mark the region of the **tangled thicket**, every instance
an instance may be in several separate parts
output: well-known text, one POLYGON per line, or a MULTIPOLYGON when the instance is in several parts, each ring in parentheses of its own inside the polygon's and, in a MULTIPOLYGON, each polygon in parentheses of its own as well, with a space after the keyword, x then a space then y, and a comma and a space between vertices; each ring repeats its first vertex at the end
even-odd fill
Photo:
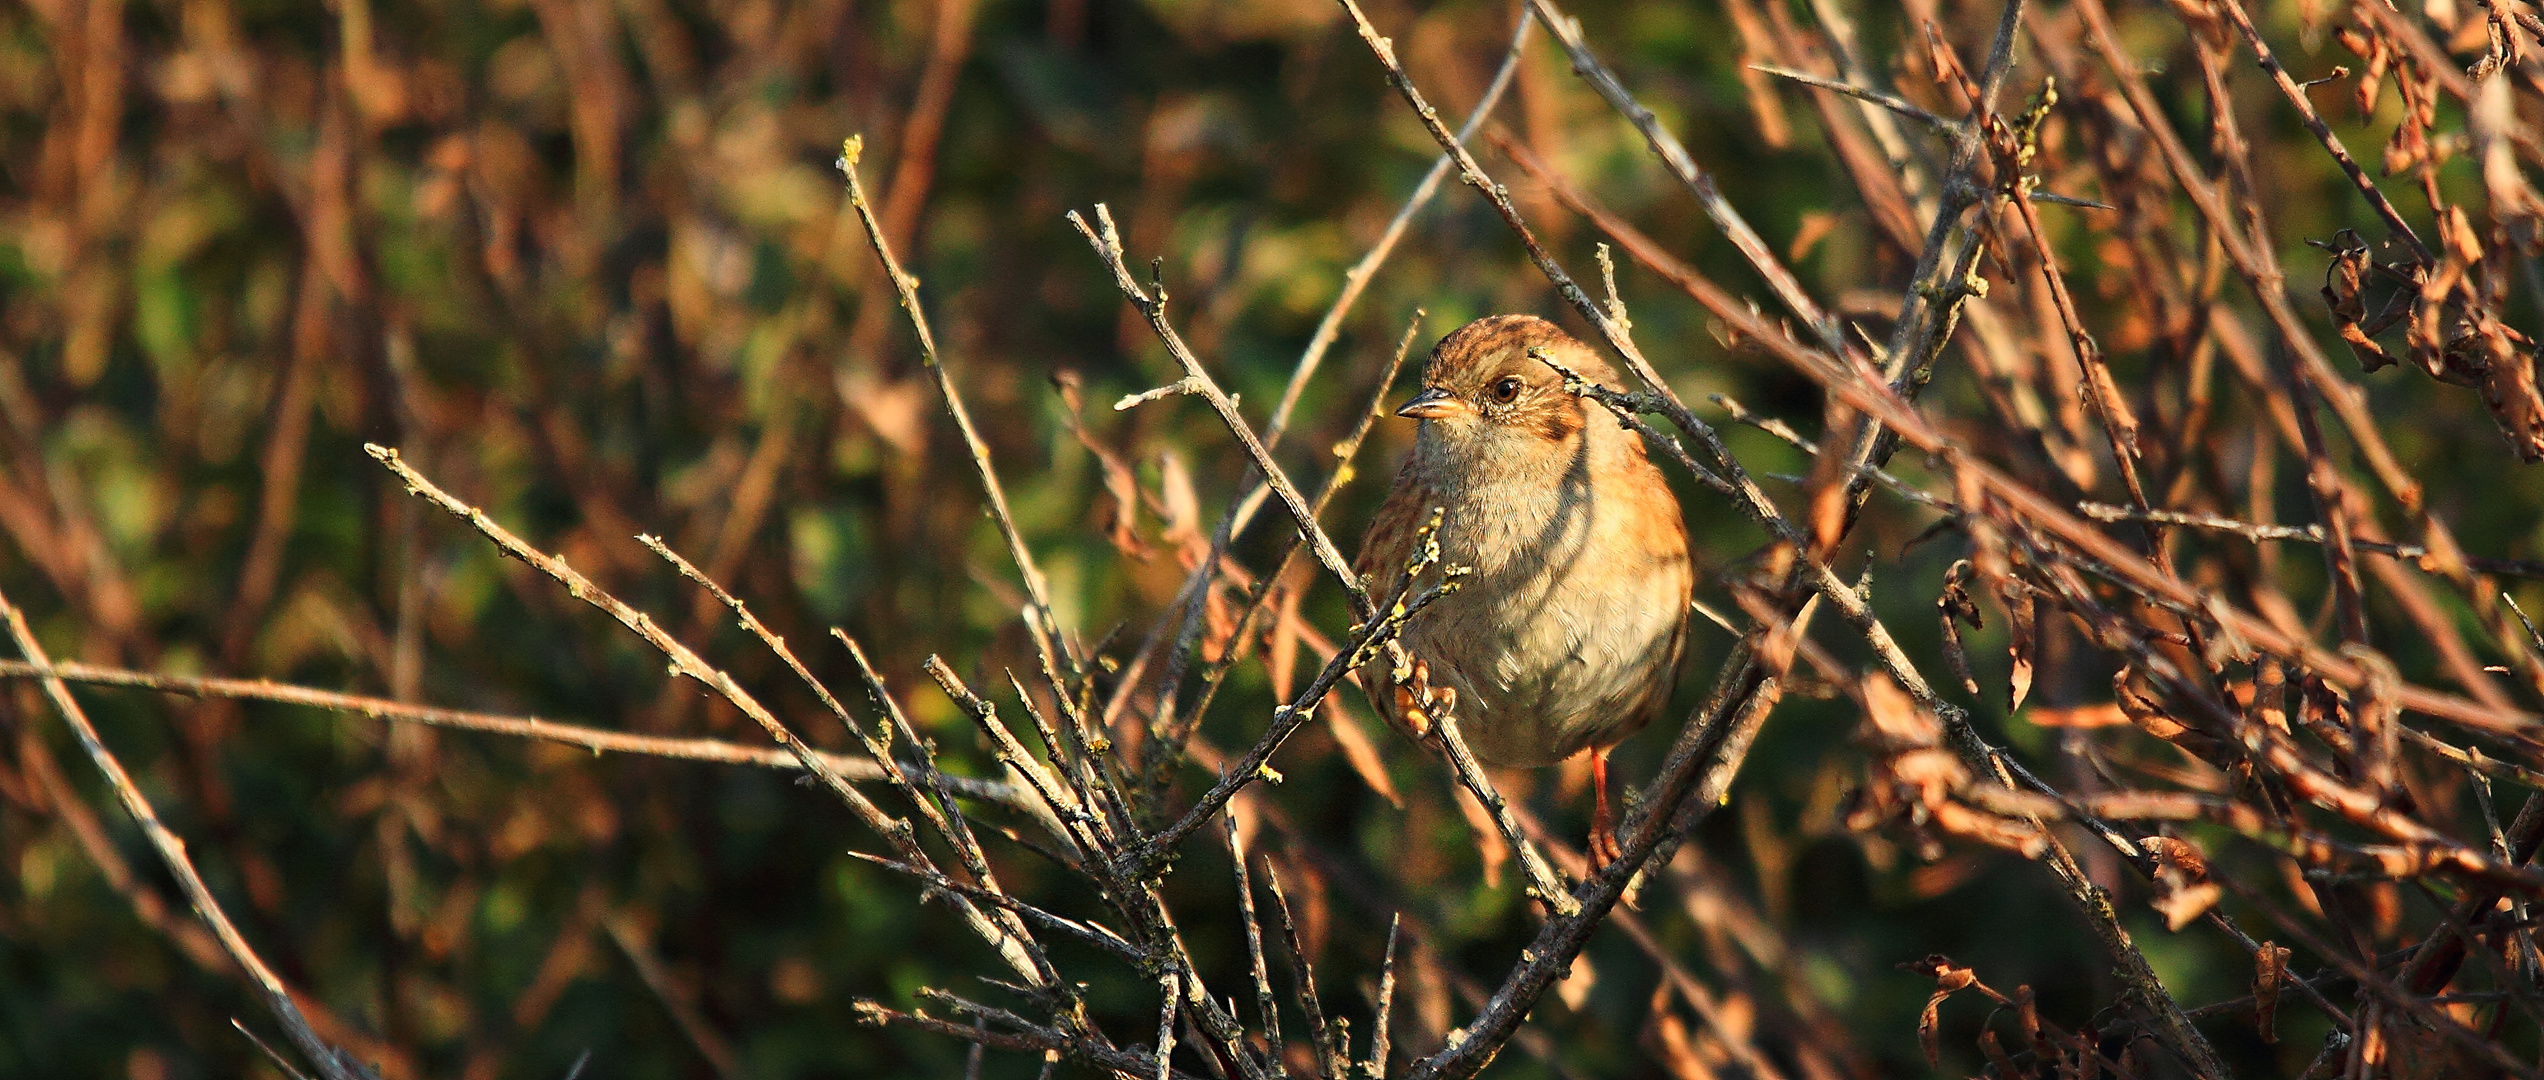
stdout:
POLYGON ((0 14, 0 610, 8 624, 0 782, 0 1072, 31 1075, 712 1075, 1547 1076, 2539 1076, 2543 1054, 2544 637, 2528 619, 2544 428, 2534 327, 2544 320, 2544 12, 2528 0, 2049 2, 1656 5, 1215 3, 467 0, 286 10, 208 1, 39 0, 0 14), (1444 588, 1368 596, 1344 551, 1405 433, 1379 419, 1411 351, 1468 315, 1541 310, 1624 361, 1635 390, 1575 389, 1639 425, 1681 486, 1707 573, 1675 713, 1625 747, 1624 858, 1596 873, 1573 848, 1583 770, 1487 775, 1454 738, 1418 745, 1376 726, 1347 682, 1444 588))

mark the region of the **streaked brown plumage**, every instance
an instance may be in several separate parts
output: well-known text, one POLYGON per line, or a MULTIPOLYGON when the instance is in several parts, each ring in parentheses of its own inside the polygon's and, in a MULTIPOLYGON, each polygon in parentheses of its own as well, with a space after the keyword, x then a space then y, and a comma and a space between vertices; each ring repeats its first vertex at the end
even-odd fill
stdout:
MULTIPOLYGON (((1446 336, 1432 352, 1421 392, 1398 413, 1422 421, 1416 440, 1363 542, 1355 568, 1382 599, 1398 588, 1421 526, 1441 507, 1441 564, 1473 567, 1459 590, 1440 599, 1409 622, 1402 639, 1438 696, 1427 708, 1448 708, 1478 760, 1497 767, 1538 767, 1591 751, 1598 798, 1591 848, 1599 863, 1617 854, 1605 796, 1606 753, 1664 706, 1673 687, 1694 579, 1678 503, 1637 436, 1603 408, 1563 391, 1561 376, 1527 352, 1539 348, 1589 381, 1623 389, 1612 367, 1586 346, 1534 315, 1501 315, 1477 320, 1446 336)), ((1402 729, 1427 735, 1426 705, 1395 685, 1384 659, 1362 669, 1362 681, 1379 712, 1402 729)))

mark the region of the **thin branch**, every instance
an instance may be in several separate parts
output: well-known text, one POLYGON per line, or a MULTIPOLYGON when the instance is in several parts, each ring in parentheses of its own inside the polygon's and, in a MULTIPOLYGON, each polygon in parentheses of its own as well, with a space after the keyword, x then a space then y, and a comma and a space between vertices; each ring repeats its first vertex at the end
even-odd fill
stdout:
POLYGON ((689 993, 675 984, 671 976, 642 937, 634 922, 623 914, 602 920, 608 936, 670 1016, 680 1031, 723 1080, 741 1080, 743 1075, 730 1042, 712 1027, 689 993))
MULTIPOLYGON (((1327 350, 1338 337, 1341 324, 1409 228, 1414 218, 1428 205, 1455 164, 1452 154, 1441 153, 1370 249, 1344 275, 1344 286, 1319 322, 1262 434, 1267 446, 1277 446, 1287 429, 1291 413, 1327 350)), ((1471 140, 1494 112, 1516 74, 1535 23, 1533 13, 1523 9, 1499 67, 1456 136, 1460 144, 1471 140)), ((1236 530, 1242 532, 1244 521, 1240 518, 1236 530)))
POLYGON ((1752 64, 1748 68, 1806 85, 1834 92, 1872 104, 1918 121, 1938 133, 1948 136, 1958 135, 1962 124, 1936 114, 1892 94, 1774 65, 1752 64))
POLYGON ((1273 910, 1289 955, 1295 990, 1308 1023, 1311 1050, 1320 1076, 1328 1080, 1348 1080, 1347 1051, 1336 1044, 1321 1005, 1312 959, 1307 955, 1276 871, 1267 863, 1265 867, 1266 886, 1274 900, 1273 910))
MULTIPOLYGON (((920 1014, 894 1010, 870 999, 859 998, 850 1003, 862 1022, 873 1025, 905 1027, 1012 1052, 1039 1054, 1054 1050, 1067 1059, 1084 1062, 1123 1076, 1151 1076, 1156 1060, 1140 1047, 1115 1048, 997 1011, 1010 1031, 996 1031, 954 1023, 920 1014)), ((1173 1072, 1168 1080, 1202 1080, 1190 1073, 1173 1072)))
POLYGON ((2306 95, 2264 41, 2239 0, 2220 0, 2217 6, 2233 22, 2259 62, 2298 113, 2303 123, 2341 167, 2344 173, 2384 221, 2395 237, 2405 243, 2423 266, 2435 266, 2437 259, 2321 118, 2306 95))
POLYGON ((240 1034, 246 1038, 273 1064, 291 1080, 308 1080, 307 1076, 300 1071, 242 1021, 232 1018, 232 1025, 240 1034))
POLYGON ((1153 959, 1136 946, 1108 928, 1057 914, 1021 900, 1007 893, 988 890, 956 881, 933 869, 915 866, 863 852, 849 851, 848 856, 916 878, 933 888, 956 892, 982 902, 992 904, 1054 929, 1134 965, 1149 964, 1153 959))
POLYGON ((1462 179, 1482 193, 1519 240, 1531 260, 1554 285, 1566 302, 1583 317, 1663 406, 1663 413, 1683 429, 1699 423, 1632 341, 1625 328, 1617 324, 1603 306, 1591 298, 1551 256, 1522 219, 1506 188, 1492 179, 1448 129, 1402 67, 1390 40, 1378 34, 1355 0, 1340 0, 1361 38, 1381 64, 1388 79, 1424 123, 1437 144, 1456 158, 1462 179))
MULTIPOLYGON (((1453 156, 1443 152, 1368 252, 1345 273, 1343 287, 1318 324, 1262 434, 1266 450, 1279 447, 1294 409, 1349 312, 1421 210, 1431 201, 1453 163, 1453 156)), ((1213 533, 1208 557, 1195 565, 1168 611, 1182 613, 1168 672, 1160 684, 1161 721, 1171 721, 1187 656, 1200 629, 1204 595, 1213 587, 1222 559, 1237 535, 1243 532, 1272 490, 1250 464, 1246 480, 1239 485, 1248 491, 1230 504, 1213 533)), ((1523 9, 1499 68, 1456 138, 1463 144, 1487 121, 1514 78, 1536 20, 1523 9)), ((1148 636, 1129 668, 1135 673, 1144 668, 1163 639, 1164 620, 1148 636)), ((1348 473, 1350 454, 1342 454, 1316 509, 1348 473)), ((1133 677, 1123 679, 1114 704, 1106 709, 1108 723, 1140 681, 1133 677)), ((1402 361, 1401 351, 1374 392, 1383 400, 1402 361)), ((1133 397, 1193 392, 1179 384, 1133 397)), ((1187 711, 1196 717, 1205 707, 1212 690, 1204 690, 1204 700, 1187 711)), ((1347 444, 1357 448, 1358 435, 1347 444)), ((1126 397, 1117 410, 1133 400, 1126 397)))
POLYGON ((1456 781, 1482 805, 1503 839, 1516 854, 1527 882, 1525 895, 1546 905, 1548 910, 1559 916, 1578 914, 1579 902, 1568 893, 1559 877, 1513 816, 1509 802, 1485 773, 1458 730, 1453 708, 1438 709, 1433 728, 1456 781))
MULTIPOLYGON (((1387 645, 1394 642, 1408 620, 1455 586, 1452 581, 1415 595, 1400 594, 1392 599, 1388 611, 1365 624, 1346 648, 1337 651, 1313 681, 1292 702, 1275 709, 1272 724, 1239 763, 1174 824, 1148 838, 1139 849, 1123 856, 1122 877, 1141 877, 1217 814, 1238 791, 1266 776, 1270 757, 1300 728, 1310 720, 1327 693, 1351 671, 1375 658, 1387 645)), ((1405 587, 1409 591, 1413 583, 1409 574, 1405 587)))
POLYGON ((1337 546, 1317 522, 1315 513, 1238 411, 1234 401, 1217 384, 1166 318, 1167 295, 1162 283, 1152 283, 1153 293, 1140 285, 1128 267, 1120 236, 1107 206, 1100 203, 1094 208, 1099 226, 1091 226, 1073 210, 1066 217, 1082 233, 1113 275, 1116 286, 1139 309, 1185 374, 1177 386, 1202 397, 1222 419, 1309 541, 1309 551, 1344 587, 1359 618, 1368 618, 1374 609, 1337 546))
MULTIPOLYGON (((1336 463, 1310 508, 1319 521, 1337 494, 1356 471, 1357 456, 1377 421, 1392 412, 1385 407, 1389 390, 1405 362, 1427 312, 1417 308, 1375 384, 1350 433, 1332 449, 1336 463)), ((1255 597, 1238 619, 1228 639, 1240 645, 1227 651, 1218 663, 1204 672, 1204 692, 1185 713, 1195 720, 1205 714, 1228 673, 1244 658, 1244 645, 1254 639, 1252 628, 1274 593, 1268 583, 1280 581, 1307 541, 1303 534, 1293 536, 1275 570, 1262 579, 1267 586, 1256 590, 1255 597)))
POLYGON ((1398 940, 1402 925, 1401 912, 1391 916, 1389 932, 1377 994, 1370 1055, 1366 1063, 1366 1071, 1371 1078, 1384 1078, 1390 1065, 1392 1010, 1395 993, 1398 940))
POLYGON ((223 948, 255 984, 287 1036, 326 1080, 377 1080, 376 1076, 346 1053, 319 1038, 281 980, 248 943, 206 885, 186 853, 184 841, 164 825, 118 757, 108 749, 29 628, 21 610, 0 593, 0 620, 5 620, 16 647, 39 674, 43 689, 111 788, 139 826, 200 917, 208 925, 223 948))
MULTIPOLYGON (((2253 542, 2290 541, 2318 544, 2326 543, 2322 525, 2314 524, 2299 526, 2257 524, 2204 513, 2164 510, 2141 510, 2089 501, 2077 503, 2079 511, 2096 520, 2109 522, 2140 520, 2233 533, 2253 542)), ((2467 555, 2463 558, 2466 566, 2481 573, 2528 578, 2544 578, 2544 562, 2467 555)), ((2428 546, 2361 539, 2354 539, 2351 544, 2359 550, 2390 556, 2425 570, 2421 562, 2432 556, 2428 546)))
POLYGON ((1846 350, 1844 334, 1836 319, 1819 306, 1739 213, 1722 195, 1711 177, 1654 115, 1625 89, 1622 81, 1589 50, 1578 20, 1567 16, 1549 0, 1527 0, 1563 48, 1575 72, 1642 134, 1648 146, 1764 279, 1780 301, 1814 331, 1825 348, 1842 355, 1846 350))
MULTIPOLYGON (((705 663, 696 653, 664 632, 649 615, 637 611, 558 559, 538 551, 475 508, 456 499, 405 464, 394 449, 366 443, 365 450, 400 477, 407 490, 472 526, 505 553, 561 583, 569 594, 605 612, 665 655, 675 675, 688 677, 712 689, 761 726, 864 823, 894 846, 904 860, 917 865, 931 865, 908 822, 891 818, 856 789, 813 748, 726 673, 705 663)), ((1038 980, 1042 975, 1027 948, 968 901, 957 897, 950 900, 976 935, 996 948, 1015 971, 1028 980, 1038 980)))
MULTIPOLYGON (((784 748, 745 746, 720 740, 636 735, 611 729, 531 717, 442 708, 330 691, 260 679, 250 680, 167 675, 59 660, 52 675, 68 682, 142 689, 190 697, 264 701, 301 706, 384 721, 490 733, 560 743, 600 753, 611 752, 799 771, 805 765, 784 748)), ((816 750, 816 756, 847 780, 870 782, 886 779, 884 768, 874 759, 816 750)), ((1015 806, 1020 794, 1003 782, 954 776, 949 779, 964 796, 1015 806)), ((0 678, 42 678, 45 674, 25 661, 0 660, 0 678)))
POLYGON ((1235 877, 1241 920, 1244 926, 1251 976, 1256 991, 1259 1027, 1268 1048, 1266 1059, 1273 1066, 1276 1076, 1282 1075, 1286 1056, 1281 1023, 1263 949, 1261 928, 1252 891, 1248 863, 1235 815, 1231 812, 1225 815, 1227 840, 1235 877))
POLYGON ((2351 957, 2347 951, 2330 945, 2239 882, 2230 879, 2219 882, 2246 902, 2260 909, 2292 938, 2341 971, 2382 1002, 2409 1013, 2434 1032, 2512 1075, 2530 1078, 2544 1076, 2543 1072, 2511 1055, 2498 1041, 2470 1030, 2446 1010, 2433 1005, 2351 957))
MULTIPOLYGON (((1537 958, 1515 970, 1460 1041, 1418 1065, 1416 1076, 1464 1076, 1483 1066, 1552 981, 1555 971, 1576 956, 1600 918, 1621 896, 1630 879, 1672 830, 1680 805, 1705 772, 1726 784, 1759 720, 1780 695, 1776 691, 1782 659, 1761 667, 1746 647, 1728 663, 1714 698, 1684 729, 1655 788, 1640 808, 1635 839, 1624 847, 1625 857, 1574 891, 1583 906, 1577 915, 1552 919, 1531 950, 1537 958), (1715 754, 1728 751, 1716 770, 1706 768, 1715 754)), ((1341 0, 1362 38, 1384 68, 1388 78, 1445 149, 1457 154, 1466 179, 1484 194, 1559 292, 1600 334, 1651 392, 1650 401, 1682 430, 1710 442, 1710 429, 1695 418, 1633 345, 1622 326, 1584 292, 1541 247, 1503 190, 1455 143, 1396 58, 1391 42, 1377 34, 1354 0, 1341 0)), ((2009 63, 2017 3, 2009 7, 1991 63, 1991 94, 2009 63)), ((1965 245, 1963 257, 1950 263, 1956 281, 1965 279, 1976 245, 1965 245)), ((1862 602, 1842 585, 1821 591, 1844 606, 1862 602)), ((1967 169, 1976 156, 1975 132, 1955 162, 1967 169)), ((1779 351, 1808 352, 1777 333, 1779 351)), ((1961 298, 1953 297, 1942 308, 1947 315, 1956 310, 1961 298)), ((1868 432, 1864 455, 1880 453, 1868 432)), ((1548 16, 1549 25, 1560 33, 1567 25, 1548 16)), ((1949 212, 1955 220, 1966 202, 1949 212)), ((1948 235, 1939 220, 1937 237, 1948 235)))
POLYGON ((964 443, 976 475, 1030 599, 1034 618, 1028 621, 1039 646, 1047 653, 1055 648, 1073 671, 1082 671, 1083 660, 1057 621, 1046 581, 1016 525, 1003 488, 992 465, 987 444, 982 440, 942 359, 917 293, 917 280, 902 269, 870 204, 857 172, 863 138, 853 136, 846 140, 837 164, 846 181, 849 198, 913 328, 922 353, 923 365, 929 370, 964 443))

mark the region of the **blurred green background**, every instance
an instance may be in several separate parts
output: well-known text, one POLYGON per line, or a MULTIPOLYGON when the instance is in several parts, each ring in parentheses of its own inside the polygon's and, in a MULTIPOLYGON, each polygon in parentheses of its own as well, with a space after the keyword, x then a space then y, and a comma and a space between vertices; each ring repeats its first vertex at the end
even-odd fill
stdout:
MULTIPOLYGON (((866 137, 864 171, 1074 633, 1126 657, 1182 580, 1184 542, 1217 519, 1245 463, 1198 402, 1104 408, 1176 373, 1061 213, 1109 203, 1136 263, 1160 256, 1176 324, 1259 425, 1337 289, 1436 153, 1335 8, 1313 0, 416 0, 31 0, 0 13, 0 582, 57 657, 158 671, 244 676, 661 734, 763 738, 612 623, 406 494, 359 447, 372 440, 658 619, 834 750, 850 741, 730 619, 633 541, 656 533, 751 603, 845 698, 854 681, 826 626, 860 638, 958 770, 987 774, 989 755, 918 669, 932 652, 1007 701, 1002 670, 1031 671, 1015 574, 831 165, 845 136, 866 137), (1082 380, 1086 437, 1130 463, 1148 496, 1117 546, 1103 468, 1069 428, 1060 375, 1082 380)), ((618 756, 287 709, 84 688, 79 694, 266 958, 396 1077, 561 1077, 588 1050, 587 1077, 764 1077, 958 1075, 959 1043, 854 1024, 852 997, 910 1008, 921 985, 981 996, 994 958, 909 882, 843 854, 880 848, 827 796, 776 772, 618 756)), ((1776 714, 1737 791, 1682 863, 1708 884, 1643 914, 1745 1022, 1819 1045, 1855 1076, 1923 1072, 1914 1023, 1931 983, 1893 965, 1940 951, 2079 1027, 2115 1000, 2106 960, 2040 870, 2004 853, 1955 849, 1937 863, 1842 823, 1861 766, 1851 707, 1798 699, 1776 714)), ((47 705, 21 682, 0 690, 0 1076, 176 1078, 276 1074, 228 1024, 272 1025, 222 961, 136 917, 133 889, 185 909, 47 705), (131 889, 102 872, 97 852, 120 852, 131 889)), ((1510 881, 1490 886, 1441 772, 1344 693, 1407 803, 1382 799, 1313 728, 1277 761, 1296 834, 1263 831, 1302 907, 1332 1008, 1363 1032, 1389 911, 1429 926, 1435 962, 1491 986, 1533 926, 1510 881)), ((1740 10, 1707 3, 1579 3, 1587 34, 1823 299, 1855 312, 1897 295, 1909 262, 1874 230, 1799 91, 1744 80, 1740 10)), ((1473 315, 1559 306, 1481 199, 1449 184, 1354 311, 1280 458, 1317 483, 1408 319, 1427 308, 1417 350, 1473 315)), ((1513 135, 1721 282, 1763 295, 1728 245, 1540 34, 1497 116, 1513 135)), ((2362 379, 2437 508, 2474 552, 2532 556, 2537 502, 2470 394, 2398 370, 2362 379)), ((1511 1050, 1496 1075, 1644 1075, 1669 1055, 1649 1017, 1656 971, 1611 931, 1536 1018, 1561 1066, 1511 1050)), ((1717 392, 1816 432, 1819 395, 1771 360, 1725 348, 1699 310, 1630 265, 1619 274, 1641 343, 1691 403, 1717 392)), ((1508 3, 1369 4, 1434 102, 1463 118, 1500 60, 1516 18, 1508 3)), ((2368 220, 2335 171, 2255 79, 2247 123, 2268 169, 2292 284, 2307 293, 2323 257, 2300 243, 2368 220)), ((1932 515, 1880 499, 1849 564, 1873 555, 1883 608, 1921 662, 1940 663, 1930 601, 1953 545, 1901 550, 1932 515)), ((1195 845, 1168 892, 1216 987, 1244 992, 1226 855, 1195 845)), ((2241 994, 2250 968, 2163 932, 2140 894, 2123 892, 2139 940, 2186 1003, 2241 994)), ((1913 17, 1933 17, 1976 66, 1995 7, 1859 4, 1865 55, 1889 72, 1913 17)), ((1765 537, 1724 502, 1688 488, 1707 596, 1765 537)), ((1156 1006, 1137 973, 1061 946, 1111 1026, 1142 1039, 1156 1006)), ((1411 432, 1384 421, 1329 523, 1349 549, 1411 432)), ((1250 744, 1274 697, 1269 675, 1241 665, 1203 730, 1224 751, 1250 744)), ((1595 236, 1488 154, 1556 255, 1586 280, 1595 236)), ((1398 1045, 1423 1053, 1471 1010, 1440 986, 1404 990, 1398 1045)), ((1100 908, 1055 866, 1008 846, 998 854, 1011 888, 1080 915, 1100 908)), ((2125 276, 2093 277, 2091 219, 2050 207, 2096 315, 2129 308, 2125 276)), ((2279 1047, 2220 1031, 2234 1061, 2301 1065, 2321 1038, 2293 1015, 2279 1047)), ((2101 700, 2109 668, 2050 659, 2044 701, 2101 700)), ((1730 642, 1699 623, 1672 730, 1730 642)), ((2151 8, 2129 13, 2132 48, 2174 57, 2180 30, 2151 8)), ((1929 400, 1944 418, 1983 416, 1967 375, 1950 364, 1929 400)), ((1947 1008, 1946 1071, 1972 1069, 1977 1006, 1947 1008)), ((1807 470, 1781 443, 1732 431, 1758 473, 1807 470)), ((1330 585, 1305 594, 1303 617, 1336 639, 1350 620, 1330 585)), ((2286 12, 2271 30, 2308 71, 2333 63, 2286 12)), ((2034 752, 2055 734, 2001 721, 2002 699, 1978 703, 1987 728, 2034 752)), ((1264 573, 1288 530, 1258 524, 1235 554, 1264 573)), ((1649 775, 1669 729, 1619 752, 1629 783, 1649 775)), ((1584 803, 1541 794, 1535 806, 1577 836, 1584 803)), ((2343 106, 2333 119, 2364 146, 2384 129, 2343 106)), ((1972 644, 1986 673, 2003 669, 1996 623, 1972 644)), ((989 1076, 1033 1075, 1037 1062, 991 1053, 989 1076)), ((2124 382, 2152 362, 2110 338, 2124 382)), ((2431 661, 2389 641, 2412 675, 2431 661)))

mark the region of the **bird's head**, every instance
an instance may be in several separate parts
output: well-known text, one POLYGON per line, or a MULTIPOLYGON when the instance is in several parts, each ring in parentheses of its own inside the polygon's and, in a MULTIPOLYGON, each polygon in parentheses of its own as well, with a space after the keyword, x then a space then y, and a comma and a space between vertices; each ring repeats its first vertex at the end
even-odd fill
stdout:
POLYGON ((1397 410, 1397 415, 1422 420, 1424 436, 1471 448, 1496 447, 1519 449, 1530 443, 1567 444, 1588 424, 1590 406, 1564 388, 1562 375, 1530 352, 1537 350, 1591 382, 1616 386, 1614 370, 1593 351, 1546 320, 1530 315, 1500 315, 1474 320, 1443 338, 1431 353, 1421 391, 1397 410))

